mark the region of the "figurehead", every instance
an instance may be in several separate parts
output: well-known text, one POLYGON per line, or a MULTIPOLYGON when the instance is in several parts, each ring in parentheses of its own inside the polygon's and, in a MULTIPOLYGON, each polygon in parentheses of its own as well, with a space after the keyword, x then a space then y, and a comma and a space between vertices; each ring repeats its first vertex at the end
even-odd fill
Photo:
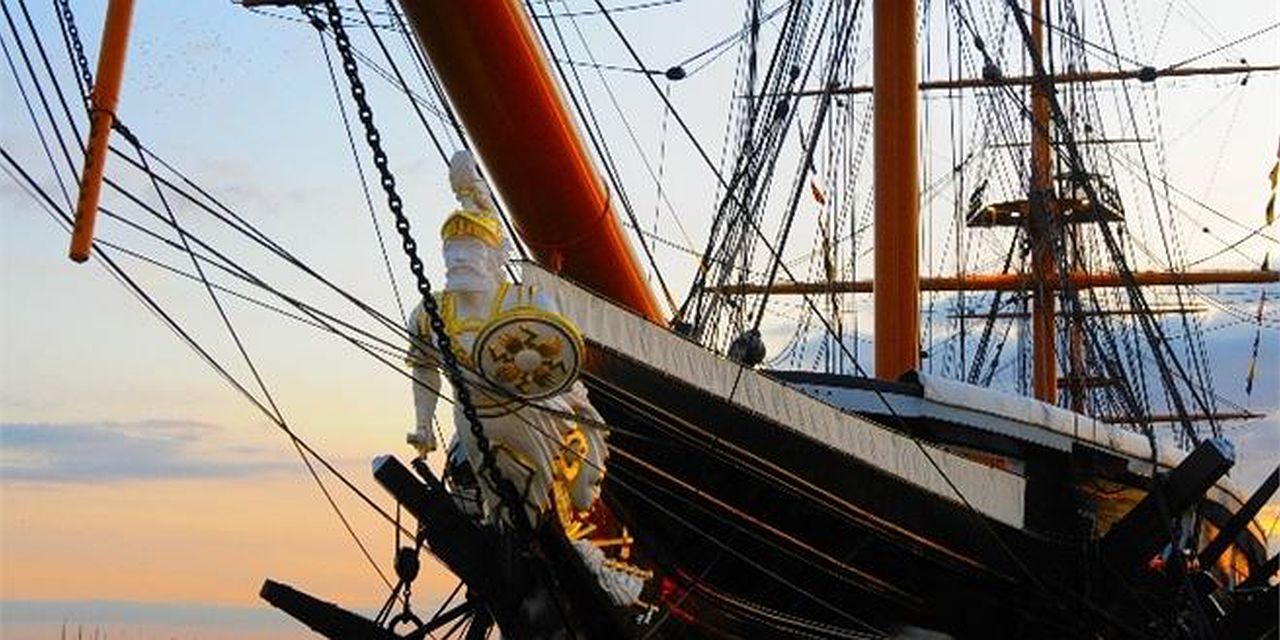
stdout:
POLYGON ((465 150, 455 153, 450 162, 450 182, 459 206, 445 221, 440 230, 446 269, 445 290, 450 291, 466 291, 490 293, 496 290, 504 280, 502 273, 509 245, 498 217, 492 194, 479 172, 471 154, 465 150))
MULTIPOLYGON (((504 275, 509 247, 493 196, 469 153, 461 150, 450 159, 450 183, 458 203, 440 230, 446 272, 444 289, 436 296, 441 323, 470 388, 472 402, 490 449, 483 451, 460 404, 454 404, 455 443, 449 447, 450 491, 484 521, 521 516, 533 525, 555 517, 602 587, 618 605, 636 603, 648 576, 626 563, 626 550, 617 558, 609 557, 586 536, 598 526, 595 520, 608 457, 607 428, 578 378, 586 353, 583 336, 574 323, 560 313, 555 295, 531 284, 509 282, 504 275), (520 489, 523 509, 504 504, 485 465, 520 489)), ((437 447, 432 423, 442 384, 439 359, 431 354, 434 328, 423 305, 416 307, 408 326, 417 335, 406 356, 412 369, 416 425, 406 439, 424 456, 437 447)), ((609 543, 610 554, 629 548, 609 543)), ((624 528, 619 539, 628 539, 624 528)))

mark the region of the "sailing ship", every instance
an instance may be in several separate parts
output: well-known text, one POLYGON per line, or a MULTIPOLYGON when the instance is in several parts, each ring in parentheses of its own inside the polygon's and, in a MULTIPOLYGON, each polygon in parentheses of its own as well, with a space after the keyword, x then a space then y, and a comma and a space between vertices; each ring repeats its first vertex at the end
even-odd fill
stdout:
MULTIPOLYGON (((553 293, 559 310, 583 336, 581 380, 610 435, 602 499, 587 514, 500 527, 465 508, 465 474, 485 471, 450 467, 442 478, 419 459, 378 458, 374 477, 420 522, 395 560, 399 582, 374 620, 270 580, 262 597, 328 637, 420 638, 463 631, 476 639, 497 627, 504 637, 885 637, 918 627, 957 637, 1275 637, 1277 561, 1254 517, 1276 491, 1279 468, 1251 495, 1225 477, 1236 458, 1219 425, 1228 416, 1197 371, 1205 354, 1173 347, 1149 287, 1277 282, 1276 271, 1138 271, 1129 266, 1123 202, 1103 171, 1099 132, 1082 133, 1097 105, 1071 87, 1193 74, 1190 67, 1089 71, 1073 5, 1011 4, 1001 9, 1028 72, 1006 74, 977 14, 956 7, 956 27, 970 42, 982 76, 932 83, 919 80, 915 2, 795 1, 770 9, 748 1, 734 128, 723 166, 697 147, 716 176, 716 214, 688 297, 663 308, 617 214, 631 211, 566 66, 546 53, 559 50, 531 2, 407 0, 379 14, 391 28, 416 38, 428 84, 481 163, 527 256, 520 282, 553 293), (1007 240, 1003 272, 920 278, 920 91, 984 88, 1024 125, 1004 131, 1030 173, 1017 198, 988 202, 986 180, 972 190, 962 223, 1007 240), (795 278, 783 253, 801 201, 843 198, 814 178, 818 148, 868 121, 874 142, 874 281, 842 280, 836 218, 817 223, 816 282, 795 278), (921 363, 947 347, 921 348, 921 290, 986 292, 975 347, 944 377, 921 363), (761 327, 769 301, 799 295, 803 324, 822 324, 819 341, 802 334, 783 354, 822 353, 826 371, 786 369, 787 357, 768 358, 761 327), (408 608, 406 593, 428 551, 466 584, 466 599, 424 621, 408 608), (989 388, 1009 326, 1018 325, 1030 345, 1029 398, 989 388), (874 368, 866 373, 841 324, 841 294, 874 295, 874 368), (601 552, 604 564, 643 581, 639 597, 619 605, 573 545, 581 540, 601 552), (872 86, 850 86, 855 36, 869 23, 874 41, 872 86), (787 141, 799 139, 798 171, 778 205, 771 195, 787 141), (779 24, 767 64, 758 57, 762 24, 779 24), (762 230, 769 206, 781 213, 776 237, 762 230), (856 112, 852 97, 868 93, 875 107, 856 112)), ((96 83, 80 55, 81 85, 92 120, 71 255, 88 259, 105 156, 114 116, 130 2, 111 0, 96 83)), ((370 14, 361 1, 347 11, 333 0, 243 1, 245 7, 289 6, 334 43, 409 256, 418 259, 361 78, 365 69, 346 31, 350 21, 370 14)), ((655 77, 681 82, 688 69, 647 67, 603 4, 597 4, 662 100, 655 77)), ((61 3, 68 53, 80 52, 68 4, 61 3)), ((309 320, 331 327, 342 321, 293 299, 309 320)), ((216 250, 181 231, 179 244, 217 256, 216 250)), ((1202 73, 1260 73, 1277 68, 1245 65, 1202 73)), ((1182 299, 1172 315, 1193 327, 1182 299)), ((154 177, 141 146, 137 167, 154 177)), ((347 325, 365 347, 375 338, 347 325)), ((630 225, 651 258, 643 228, 630 225)), ((435 295, 419 277, 419 294, 435 295)))

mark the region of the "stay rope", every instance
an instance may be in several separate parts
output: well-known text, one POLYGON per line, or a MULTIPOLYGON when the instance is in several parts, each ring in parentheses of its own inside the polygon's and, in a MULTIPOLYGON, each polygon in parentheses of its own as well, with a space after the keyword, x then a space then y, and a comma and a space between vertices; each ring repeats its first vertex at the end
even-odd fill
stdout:
POLYGON ((390 169, 388 157, 382 146, 380 134, 375 124, 372 109, 367 99, 365 87, 359 75, 356 59, 336 0, 325 0, 326 16, 351 89, 351 95, 357 106, 356 113, 365 131, 365 138, 373 156, 373 163, 376 168, 406 256, 432 330, 445 373, 455 390, 456 397, 482 458, 479 474, 486 477, 511 515, 511 521, 518 531, 527 534, 528 524, 520 508, 522 502, 514 485, 497 471, 494 453, 474 405, 470 390, 454 351, 429 280, 425 273, 423 263, 418 254, 416 241, 412 236, 410 223, 404 212, 403 201, 396 189, 396 181, 390 169))

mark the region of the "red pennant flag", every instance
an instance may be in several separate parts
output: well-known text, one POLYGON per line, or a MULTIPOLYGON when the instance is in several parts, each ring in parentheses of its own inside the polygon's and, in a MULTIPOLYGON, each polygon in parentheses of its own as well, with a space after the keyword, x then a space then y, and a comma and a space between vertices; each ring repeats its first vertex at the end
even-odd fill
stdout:
POLYGON ((815 181, 811 179, 810 186, 813 199, 821 206, 826 206, 826 199, 824 194, 815 181))

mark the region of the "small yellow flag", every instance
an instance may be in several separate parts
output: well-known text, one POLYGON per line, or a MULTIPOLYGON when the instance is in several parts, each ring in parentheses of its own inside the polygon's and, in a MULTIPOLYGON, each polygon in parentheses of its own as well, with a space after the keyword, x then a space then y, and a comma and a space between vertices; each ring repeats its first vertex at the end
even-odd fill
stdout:
POLYGON ((1280 178, 1280 159, 1278 159, 1269 173, 1271 192, 1265 210, 1265 219, 1267 225, 1271 225, 1275 219, 1275 204, 1278 178, 1280 178))
POLYGON ((1277 188, 1277 183, 1280 182, 1280 148, 1278 148, 1276 161, 1269 173, 1269 177, 1271 190, 1265 210, 1265 221, 1268 226, 1274 223, 1275 217, 1275 204, 1277 188))

